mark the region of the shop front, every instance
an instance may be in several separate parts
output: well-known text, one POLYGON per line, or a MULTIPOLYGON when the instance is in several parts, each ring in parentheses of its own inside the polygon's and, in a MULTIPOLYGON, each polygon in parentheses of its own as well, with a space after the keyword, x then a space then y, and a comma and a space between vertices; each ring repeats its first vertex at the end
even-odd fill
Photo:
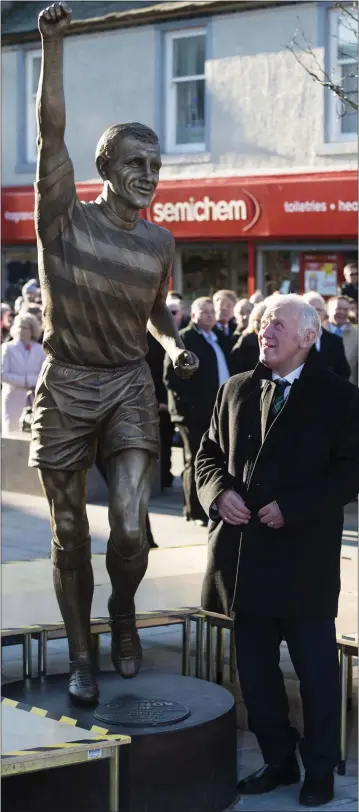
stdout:
MULTIPOLYGON (((239 296, 253 293, 258 287, 267 295, 277 290, 297 292, 314 289, 326 296, 332 295, 342 281, 343 265, 357 257, 357 177, 354 171, 263 177, 221 178, 161 181, 150 207, 144 214, 148 220, 170 229, 176 240, 176 252, 171 285, 189 301, 200 295, 207 295, 222 287, 234 289, 239 296)), ((10 280, 11 263, 18 262, 21 255, 36 271, 36 251, 33 212, 33 191, 31 187, 2 189, 2 232, 5 292, 10 280)), ((101 190, 101 184, 80 182, 77 186, 80 199, 87 201, 95 199, 101 190)))
POLYGON ((266 295, 278 290, 285 292, 301 292, 315 288, 325 296, 334 294, 343 278, 342 274, 345 263, 357 258, 357 177, 355 172, 332 172, 282 176, 234 178, 161 182, 147 214, 148 219, 171 230, 176 240, 176 260, 173 275, 173 286, 187 298, 213 292, 220 287, 227 287, 235 290, 239 296, 253 293, 259 287, 266 295))

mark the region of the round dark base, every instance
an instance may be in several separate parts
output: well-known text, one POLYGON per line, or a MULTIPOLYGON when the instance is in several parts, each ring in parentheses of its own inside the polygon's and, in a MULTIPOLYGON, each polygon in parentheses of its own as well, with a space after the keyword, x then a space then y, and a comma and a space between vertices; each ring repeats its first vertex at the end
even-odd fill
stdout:
MULTIPOLYGON (((107 727, 110 733, 130 734, 132 739, 130 747, 120 747, 121 759, 120 774, 121 812, 223 812, 232 802, 236 794, 237 776, 235 700, 228 691, 215 684, 187 677, 142 671, 134 680, 123 680, 113 672, 99 674, 100 706, 118 697, 127 697, 138 701, 155 700, 172 701, 188 707, 191 715, 175 724, 130 728, 123 726, 102 724, 94 717, 94 709, 74 708, 67 696, 67 675, 50 676, 43 680, 24 681, 5 685, 3 691, 4 696, 60 714, 76 718, 82 728, 89 729, 94 725, 107 727)), ((107 812, 107 766, 99 763, 86 771, 73 767, 72 787, 76 786, 79 793, 73 807, 68 784, 62 803, 58 797, 59 788, 52 792, 51 812, 78 812, 79 808, 99 812, 107 812)), ((39 783, 43 782, 45 773, 39 773, 37 779, 39 783)), ((43 812, 37 797, 36 812, 43 812)), ((61 783, 62 768, 57 771, 61 783)), ((31 792, 36 799, 36 791, 31 792)))

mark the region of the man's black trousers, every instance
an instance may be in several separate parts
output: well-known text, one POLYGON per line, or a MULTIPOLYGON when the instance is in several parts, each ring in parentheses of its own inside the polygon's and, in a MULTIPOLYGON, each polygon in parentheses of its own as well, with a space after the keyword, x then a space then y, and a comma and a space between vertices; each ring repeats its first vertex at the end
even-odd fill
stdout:
POLYGON ((286 641, 291 659, 299 681, 303 707, 304 737, 300 743, 300 752, 305 769, 318 774, 334 769, 339 760, 339 735, 340 701, 339 672, 335 625, 334 620, 283 620, 237 613, 235 620, 235 634, 238 672, 244 701, 247 709, 249 728, 256 736, 266 764, 277 764, 285 760, 293 751, 300 735, 289 723, 289 708, 282 672, 279 665, 281 641, 286 641))
POLYGON ((208 521, 208 518, 198 499, 195 478, 195 461, 201 442, 203 435, 207 430, 209 425, 200 421, 196 422, 195 421, 185 424, 177 424, 183 444, 184 461, 185 465, 183 475, 183 484, 185 508, 185 513, 188 519, 208 521))
POLYGON ((165 411, 160 411, 159 416, 160 423, 159 423, 161 447, 160 456, 161 478, 161 488, 163 488, 171 486, 173 481, 173 476, 171 472, 171 463, 172 445, 173 427, 169 413, 165 411))

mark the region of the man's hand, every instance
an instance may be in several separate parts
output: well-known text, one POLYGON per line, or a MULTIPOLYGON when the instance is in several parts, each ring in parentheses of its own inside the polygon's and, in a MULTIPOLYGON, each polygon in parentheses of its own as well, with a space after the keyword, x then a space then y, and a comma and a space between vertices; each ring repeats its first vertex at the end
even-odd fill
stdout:
POLYGON ((199 366, 199 360, 195 354, 186 350, 179 349, 176 354, 173 360, 173 365, 176 372, 181 378, 186 379, 193 377, 197 370, 199 366))
POLYGON ((261 523, 267 525, 271 529, 280 529, 284 524, 284 519, 279 507, 276 501, 273 501, 259 510, 258 515, 261 523))
POLYGON ((63 36, 71 21, 72 13, 71 9, 63 2, 57 2, 52 5, 44 9, 40 14, 38 20, 38 27, 43 39, 51 39, 55 37, 63 37, 63 36))
POLYGON ((239 525, 248 524, 251 515, 243 500, 239 494, 232 490, 225 490, 220 494, 216 500, 216 502, 220 516, 228 524, 237 526, 239 525))

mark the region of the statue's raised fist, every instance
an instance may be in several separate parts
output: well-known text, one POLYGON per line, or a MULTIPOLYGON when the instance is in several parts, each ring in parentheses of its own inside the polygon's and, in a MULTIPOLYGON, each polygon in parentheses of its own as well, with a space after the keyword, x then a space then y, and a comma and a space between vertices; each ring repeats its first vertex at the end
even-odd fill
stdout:
POLYGON ((52 38, 58 36, 63 36, 71 21, 72 12, 65 2, 57 2, 52 5, 44 9, 40 14, 38 20, 38 24, 39 30, 43 38, 52 38))

